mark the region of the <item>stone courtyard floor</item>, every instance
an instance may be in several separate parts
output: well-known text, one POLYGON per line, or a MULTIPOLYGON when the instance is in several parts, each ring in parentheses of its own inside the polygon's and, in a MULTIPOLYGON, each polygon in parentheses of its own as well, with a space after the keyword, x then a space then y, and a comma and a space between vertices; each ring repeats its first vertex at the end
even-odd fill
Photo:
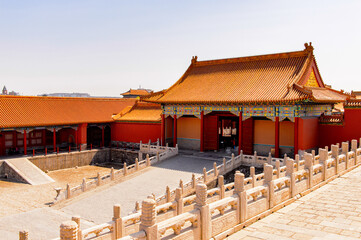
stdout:
MULTIPOLYGON (((102 175, 110 172, 109 168, 101 168, 93 166, 81 167, 74 169, 60 170, 49 173, 50 177, 57 181, 56 183, 34 186, 25 184, 6 182, 0 182, 0 210, 1 214, 0 223, 0 239, 18 240, 18 231, 28 229, 30 239, 50 239, 59 237, 59 226, 63 221, 70 220, 72 216, 78 215, 82 218, 81 225, 82 229, 110 221, 112 217, 113 204, 121 204, 122 217, 123 216, 134 210, 135 202, 144 200, 149 195, 153 193, 157 196, 164 194, 167 185, 172 189, 178 186, 180 178, 185 182, 190 181, 193 173, 197 176, 203 173, 203 166, 210 170, 213 166, 214 158, 207 156, 179 155, 148 168, 141 174, 130 178, 122 182, 117 182, 102 186, 78 196, 71 200, 51 207, 45 205, 54 200, 55 194, 54 187, 65 186, 68 181, 71 186, 80 184, 83 178, 95 177, 98 170, 102 175)), ((223 158, 219 158, 217 164, 221 164, 223 158)))
POLYGON ((306 240, 309 239, 344 239, 348 240, 355 239, 360 239, 361 235, 361 166, 349 172, 309 194, 300 198, 293 203, 262 219, 227 238, 229 240, 248 239, 246 240, 273 239, 281 240, 298 239, 306 240))

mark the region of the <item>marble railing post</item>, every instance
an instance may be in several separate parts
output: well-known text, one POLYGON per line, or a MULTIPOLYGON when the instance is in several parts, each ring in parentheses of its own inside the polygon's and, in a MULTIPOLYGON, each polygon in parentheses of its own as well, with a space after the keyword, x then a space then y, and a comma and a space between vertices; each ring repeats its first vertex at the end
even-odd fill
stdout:
POLYGON ((63 222, 60 226, 60 240, 78 240, 78 226, 76 222, 72 221, 65 221, 67 222, 63 222))
POLYGON ((76 222, 76 223, 78 227, 78 240, 83 240, 82 231, 81 232, 80 221, 80 217, 78 216, 73 216, 71 220, 75 222, 76 222))
POLYGON ((140 221, 141 221, 140 226, 140 230, 142 230, 146 232, 146 239, 149 240, 155 240, 159 239, 158 228, 157 230, 158 226, 156 224, 156 204, 155 200, 151 198, 146 198, 148 199, 143 200, 140 221))
POLYGON ((166 202, 170 202, 171 200, 171 195, 169 186, 166 186, 166 202))
POLYGON ((269 165, 266 165, 264 168, 264 176, 265 184, 268 185, 268 198, 269 208, 272 208, 274 204, 274 190, 273 173, 273 166, 269 165))
POLYGON ((179 215, 183 213, 183 203, 182 190, 181 188, 177 188, 175 192, 176 209, 177 215, 179 215))
POLYGON ((342 155, 343 154, 346 156, 345 167, 347 170, 349 166, 348 165, 348 157, 349 147, 349 143, 347 142, 342 142, 342 148, 341 146, 342 151, 342 155))
POLYGON ((114 169, 112 166, 110 174, 111 180, 114 180, 115 178, 114 169))
POLYGON ((147 167, 150 166, 150 161, 149 154, 147 154, 146 157, 146 165, 147 167))
POLYGON ((128 163, 124 162, 123 169, 123 174, 124 176, 127 175, 127 164, 128 163))
POLYGON ((233 152, 231 156, 231 161, 232 169, 236 168, 235 167, 235 157, 233 152))
MULTIPOLYGON (((125 229, 121 218, 121 206, 118 204, 117 204, 113 206, 113 215, 114 227, 113 233, 114 239, 117 239, 123 237, 125 229)), ((137 208, 134 209, 138 210, 137 208)))
POLYGON ((137 157, 135 160, 135 170, 138 171, 139 169, 139 161, 137 157))
POLYGON ((203 173, 204 183, 207 183, 207 172, 205 166, 203 169, 203 173))
POLYGON ((215 179, 218 175, 217 163, 215 162, 213 163, 214 173, 214 174, 215 179))
POLYGON ((209 206, 206 201, 207 201, 207 186, 203 183, 198 183, 196 187, 196 203, 195 208, 199 209, 200 211, 201 217, 200 215, 201 239, 203 240, 207 240, 211 238, 211 216, 209 206))
POLYGON ((71 185, 67 184, 66 189, 66 199, 67 199, 71 198, 71 191, 70 186, 71 185))
POLYGON ((338 161, 339 153, 339 146, 335 145, 331 145, 331 154, 334 159, 335 159, 336 173, 337 175, 339 172, 339 159, 338 161))
POLYGON ((138 160, 141 161, 143 160, 143 154, 140 150, 138 153, 138 160))
POLYGON ((27 230, 22 230, 24 231, 20 231, 19 234, 19 240, 29 240, 29 234, 27 230))
POLYGON ((223 199, 225 196, 225 192, 224 179, 223 175, 219 175, 218 178, 218 186, 220 194, 220 199, 223 199))
POLYGON ((321 149, 320 147, 319 152, 319 160, 320 164, 322 164, 323 165, 322 170, 322 180, 324 181, 326 180, 326 176, 327 166, 328 153, 326 149, 321 149))
POLYGON ((253 166, 256 166, 257 160, 257 153, 258 152, 254 151, 253 160, 253 166))
MULTIPOLYGON (((294 164, 294 160, 293 160, 289 158, 286 161, 286 176, 290 177, 290 184, 291 196, 294 197, 295 195, 295 173, 294 164)), ((298 155, 297 153, 296 157, 298 155)))
POLYGON ((236 171, 234 178, 234 195, 235 193, 238 197, 237 212, 237 218, 239 223, 243 222, 246 220, 247 210, 247 198, 244 182, 245 177, 243 173, 237 172, 236 171))
POLYGON ((82 183, 82 191, 85 192, 86 190, 86 180, 87 179, 83 178, 82 183))
POLYGON ((179 186, 179 187, 181 190, 181 194, 185 193, 184 192, 184 187, 182 179, 180 179, 179 186))
POLYGON ((272 165, 272 156, 270 151, 267 158, 267 164, 272 165))
POLYGON ((196 185, 196 178, 194 172, 192 175, 192 189, 195 189, 196 185))
POLYGON ((276 175, 278 179, 280 176, 280 160, 278 159, 277 158, 275 166, 276 168, 276 175))
POLYGON ((295 157, 296 167, 296 171, 298 171, 300 167, 300 158, 299 154, 296 154, 295 157))
POLYGON ((308 188, 311 188, 313 185, 313 158, 312 154, 309 153, 305 153, 304 155, 305 163, 305 171, 307 168, 309 176, 308 179, 308 188))
POLYGON ((97 172, 97 186, 100 186, 101 182, 101 179, 100 174, 101 173, 97 172))
POLYGON ((353 164, 356 165, 357 163, 357 154, 356 156, 357 150, 357 140, 353 139, 351 142, 351 151, 354 152, 354 156, 355 155, 353 164))

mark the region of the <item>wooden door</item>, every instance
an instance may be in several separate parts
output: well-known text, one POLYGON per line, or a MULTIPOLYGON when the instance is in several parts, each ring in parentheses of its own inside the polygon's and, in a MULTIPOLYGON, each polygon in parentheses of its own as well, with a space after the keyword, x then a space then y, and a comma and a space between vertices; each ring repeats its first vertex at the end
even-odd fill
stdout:
POLYGON ((253 145, 254 125, 253 118, 250 118, 242 122, 242 145, 243 153, 249 155, 253 155, 253 145))
POLYGON ((218 120, 217 116, 206 115, 205 117, 204 115, 204 150, 217 150, 218 146, 218 120))

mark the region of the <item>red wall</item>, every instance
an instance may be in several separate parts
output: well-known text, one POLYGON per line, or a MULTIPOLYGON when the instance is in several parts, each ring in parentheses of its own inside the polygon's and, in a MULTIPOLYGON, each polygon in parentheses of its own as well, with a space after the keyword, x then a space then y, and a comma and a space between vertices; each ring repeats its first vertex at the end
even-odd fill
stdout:
POLYGON ((359 140, 361 136, 361 109, 347 109, 346 107, 344 114, 344 125, 339 125, 319 124, 319 147, 330 146, 332 144, 340 143, 346 141, 350 141, 353 139, 359 140))
POLYGON ((161 123, 123 123, 117 122, 119 123, 113 123, 111 127, 112 128, 111 133, 111 137, 112 141, 116 141, 131 142, 139 143, 141 141, 146 144, 150 140, 154 142, 161 138, 161 123))
POLYGON ((313 118, 305 119, 299 118, 298 133, 298 149, 303 150, 305 150, 318 147, 318 135, 319 127, 318 118, 313 118))

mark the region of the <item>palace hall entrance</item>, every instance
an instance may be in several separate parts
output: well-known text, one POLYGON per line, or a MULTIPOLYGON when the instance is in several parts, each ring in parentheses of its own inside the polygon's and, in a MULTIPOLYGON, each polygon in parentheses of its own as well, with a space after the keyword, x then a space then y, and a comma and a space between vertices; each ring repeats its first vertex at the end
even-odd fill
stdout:
POLYGON ((228 148, 234 149, 238 146, 239 132, 238 125, 239 127, 239 118, 235 116, 234 117, 224 116, 219 116, 218 119, 218 149, 223 150, 227 149, 228 148))

